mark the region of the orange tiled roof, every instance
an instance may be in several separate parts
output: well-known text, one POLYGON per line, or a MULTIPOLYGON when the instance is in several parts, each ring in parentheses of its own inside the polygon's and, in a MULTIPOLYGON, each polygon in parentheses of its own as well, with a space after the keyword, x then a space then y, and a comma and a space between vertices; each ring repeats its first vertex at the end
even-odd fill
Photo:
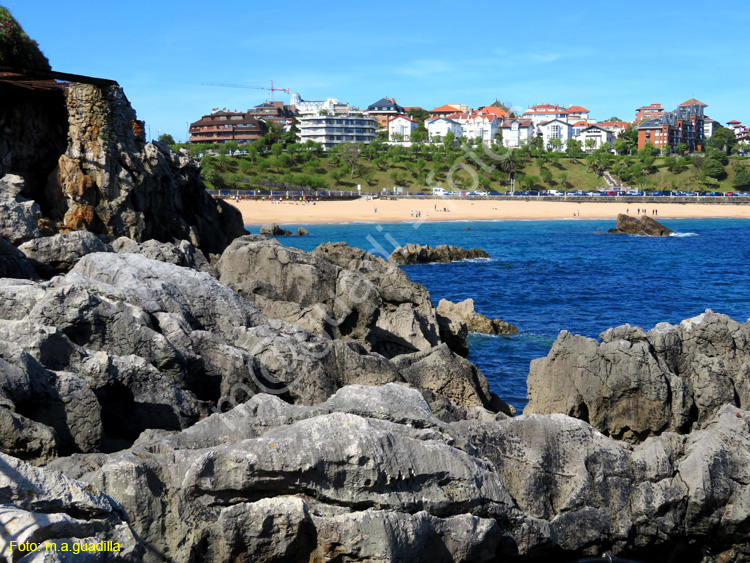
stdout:
POLYGON ((572 124, 573 128, 574 127, 588 126, 589 125, 587 121, 582 120, 572 124))
POLYGON ((727 122, 727 124, 740 124, 741 122, 737 120, 734 120, 727 122))
POLYGON ((444 106, 437 107, 431 110, 428 111, 431 113, 439 113, 456 112, 457 108, 451 105, 442 105, 444 106))
POLYGON ((586 109, 581 106, 570 106, 568 109, 569 112, 578 113, 590 113, 590 110, 586 109))
POLYGON ((508 116, 506 111, 500 108, 492 106, 485 106, 479 109, 479 113, 489 113, 494 115, 499 118, 503 118, 508 116))
POLYGON ((705 107, 709 106, 708 105, 694 98, 690 99, 680 105, 680 107, 685 106, 697 105, 705 107))

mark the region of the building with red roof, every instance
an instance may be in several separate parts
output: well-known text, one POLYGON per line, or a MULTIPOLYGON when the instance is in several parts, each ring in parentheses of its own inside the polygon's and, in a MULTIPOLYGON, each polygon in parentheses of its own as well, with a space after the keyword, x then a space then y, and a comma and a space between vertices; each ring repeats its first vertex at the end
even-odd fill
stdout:
POLYGON ((527 119, 531 119, 535 125, 554 119, 559 119, 564 121, 568 121, 569 112, 565 107, 554 104, 542 104, 531 106, 523 113, 523 117, 527 119))
POLYGON ((684 144, 689 152, 702 150, 705 144, 704 109, 708 105, 695 99, 691 99, 681 104, 674 110, 670 112, 663 112, 657 117, 643 121, 638 126, 638 150, 643 149, 648 142, 658 148, 669 146, 673 150, 680 144, 684 144))
POLYGON ((189 143, 212 144, 223 144, 230 141, 235 141, 240 144, 251 142, 260 138, 265 132, 264 122, 255 117, 251 111, 243 112, 220 110, 216 107, 211 114, 205 115, 199 120, 190 124, 189 129, 189 143))
POLYGON ((658 117, 664 113, 664 108, 659 104, 653 103, 647 106, 642 106, 636 109, 636 113, 634 121, 635 123, 639 123, 645 120, 653 119, 658 117))
POLYGON ((437 107, 429 111, 431 118, 442 117, 447 117, 457 112, 466 112, 468 108, 466 105, 456 104, 448 104, 441 106, 437 107))
POLYGON ((587 109, 581 106, 577 106, 573 105, 568 108, 568 121, 572 122, 575 121, 584 121, 589 122, 589 118, 590 110, 587 109))

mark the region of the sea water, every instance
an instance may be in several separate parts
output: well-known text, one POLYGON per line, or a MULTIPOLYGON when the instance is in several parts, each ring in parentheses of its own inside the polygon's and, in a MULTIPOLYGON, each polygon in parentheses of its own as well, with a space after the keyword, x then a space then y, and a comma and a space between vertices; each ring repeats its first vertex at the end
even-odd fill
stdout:
MULTIPOLYGON (((470 358, 488 378, 492 390, 521 411, 527 402, 526 381, 531 361, 546 355, 561 329, 596 339, 605 329, 627 323, 648 330, 661 322, 677 323, 711 309, 743 322, 750 317, 750 219, 659 219, 664 225, 677 232, 676 236, 655 238, 602 234, 615 225, 613 220, 573 220, 337 224, 283 225, 290 230, 303 225, 311 234, 306 237, 280 237, 283 244, 310 251, 323 242, 342 241, 378 254, 390 253, 396 245, 415 243, 432 245, 447 244, 487 250, 492 259, 402 267, 411 279, 427 288, 435 305, 443 298, 456 302, 473 297, 477 312, 515 324, 521 332, 513 336, 469 335, 470 358)), ((258 226, 249 226, 250 231, 258 233, 258 226)))

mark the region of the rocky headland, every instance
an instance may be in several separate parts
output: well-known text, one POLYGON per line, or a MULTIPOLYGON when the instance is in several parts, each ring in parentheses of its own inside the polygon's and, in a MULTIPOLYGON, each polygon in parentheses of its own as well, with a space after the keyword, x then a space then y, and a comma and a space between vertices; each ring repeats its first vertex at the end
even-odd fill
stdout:
POLYGON ((644 215, 639 219, 622 213, 618 215, 616 225, 614 228, 609 229, 608 233, 613 234, 627 234, 645 236, 669 236, 674 232, 649 216, 644 215))
POLYGON ((479 249, 464 249, 460 247, 448 245, 439 245, 434 248, 428 245, 414 244, 408 244, 394 250, 388 259, 389 263, 397 265, 406 265, 436 263, 448 263, 456 261, 491 257, 486 251, 479 249))
POLYGON ((158 143, 147 144, 132 131, 132 114, 119 87, 72 86, 65 93, 69 115, 62 122, 52 106, 29 106, 30 142, 44 144, 39 123, 58 123, 68 138, 49 137, 41 168, 30 166, 28 144, 0 155, 5 176, 0 193, 0 477, 0 560, 27 563, 42 561, 76 562, 493 561, 540 562, 616 556, 650 562, 738 563, 750 559, 750 326, 709 311, 677 326, 659 325, 649 332, 626 325, 603 332, 600 342, 562 332, 548 356, 533 363, 529 377, 529 405, 522 416, 491 392, 482 371, 453 350, 468 326, 462 317, 445 330, 427 291, 393 264, 342 243, 327 243, 307 253, 257 235, 244 236, 235 214, 205 194, 194 162, 158 143), (67 554, 72 544, 109 548, 67 554), (17 547, 25 542, 42 548, 30 553, 17 547))

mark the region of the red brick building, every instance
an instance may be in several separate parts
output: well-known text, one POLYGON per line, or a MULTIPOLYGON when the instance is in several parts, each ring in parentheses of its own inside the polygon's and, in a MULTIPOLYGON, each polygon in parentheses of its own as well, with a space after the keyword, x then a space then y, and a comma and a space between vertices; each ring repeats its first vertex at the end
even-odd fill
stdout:
POLYGON ((657 118, 665 112, 661 104, 656 104, 654 103, 647 106, 642 106, 636 109, 636 113, 634 122, 639 123, 642 121, 657 118))
POLYGON ((689 152, 703 150, 705 142, 704 131, 704 109, 708 105, 695 99, 691 99, 679 105, 674 111, 660 113, 657 117, 643 121, 638 126, 638 150, 643 149, 648 142, 660 149, 668 145, 674 150, 678 144, 685 144, 689 152))
POLYGON ((189 143, 211 144, 215 143, 222 144, 232 140, 238 143, 248 143, 261 138, 265 131, 264 123, 253 116, 251 112, 232 112, 216 109, 210 115, 205 115, 199 120, 191 124, 189 130, 189 143))

